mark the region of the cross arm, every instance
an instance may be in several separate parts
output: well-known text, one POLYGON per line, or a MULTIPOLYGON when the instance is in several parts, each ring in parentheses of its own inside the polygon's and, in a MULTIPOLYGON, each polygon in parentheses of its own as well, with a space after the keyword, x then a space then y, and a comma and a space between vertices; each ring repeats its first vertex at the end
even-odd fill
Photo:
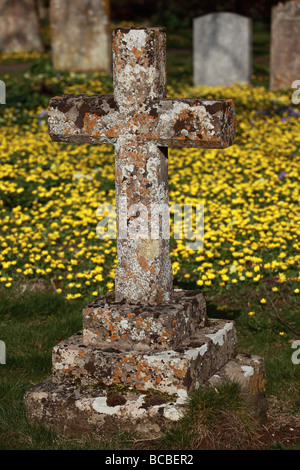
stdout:
POLYGON ((169 98, 149 101, 143 104, 143 109, 129 114, 120 112, 114 99, 113 95, 65 95, 51 99, 48 110, 48 123, 50 136, 53 141, 114 144, 119 136, 128 133, 144 141, 155 141, 159 146, 167 147, 225 148, 233 144, 235 133, 235 112, 232 100, 173 99, 169 98))
POLYGON ((225 148, 233 144, 235 133, 235 108, 232 100, 202 100, 194 98, 188 99, 178 99, 166 98, 152 103, 152 114, 157 112, 158 117, 156 129, 153 134, 153 138, 162 146, 174 147, 207 148, 225 148))
POLYGON ((113 95, 64 95, 55 97, 51 99, 48 107, 48 123, 49 135, 53 141, 62 142, 93 143, 106 143, 111 144, 115 142, 119 134, 119 127, 117 122, 119 117, 119 113, 113 95))

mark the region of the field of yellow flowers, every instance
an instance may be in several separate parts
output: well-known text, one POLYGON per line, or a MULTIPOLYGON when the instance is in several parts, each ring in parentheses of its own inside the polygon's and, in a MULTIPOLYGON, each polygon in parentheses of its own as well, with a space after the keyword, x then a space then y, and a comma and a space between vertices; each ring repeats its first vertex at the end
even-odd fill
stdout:
MULTIPOLYGON (((170 204, 204 204, 204 247, 194 252, 186 249, 186 240, 170 239, 175 287, 197 288, 206 292, 210 314, 234 318, 238 323, 241 345, 250 353, 265 355, 269 366, 270 393, 277 392, 275 381, 283 385, 288 379, 296 395, 300 368, 291 363, 291 342, 299 338, 300 326, 300 233, 299 184, 300 154, 300 105, 292 104, 293 89, 274 93, 264 86, 243 85, 215 88, 191 86, 189 81, 179 81, 173 72, 168 80, 168 97, 232 98, 236 108, 236 138, 233 146, 225 150, 169 149, 169 176, 170 204), (285 361, 275 363, 276 354, 285 353, 285 361), (274 347, 270 345, 276 336, 278 341, 274 347), (271 335, 272 339, 268 343, 265 338, 271 335)), ((32 290, 50 291, 72 309, 77 301, 88 302, 113 288, 116 263, 116 243, 114 239, 100 240, 95 232, 98 221, 97 208, 102 204, 115 204, 114 147, 106 145, 52 143, 47 132, 47 105, 52 95, 73 93, 101 94, 113 92, 112 78, 99 74, 58 73, 52 70, 47 57, 23 57, 23 60, 38 59, 21 78, 8 74, 1 77, 7 85, 6 105, 0 106, 0 247, 0 293, 3 305, 10 299, 32 290)), ((4 326, 9 314, 4 314, 4 326)), ((55 332, 55 339, 63 334, 55 332)))
MULTIPOLYGON (((169 149, 169 172, 170 204, 204 204, 205 218, 205 242, 203 248, 195 252, 186 250, 184 239, 172 241, 172 255, 174 275, 177 283, 184 279, 204 288, 225 287, 231 284, 249 283, 254 286, 273 276, 281 284, 291 280, 300 281, 299 266, 299 224, 300 108, 291 104, 291 93, 272 93, 263 87, 237 86, 218 88, 168 86, 168 96, 218 98, 232 98, 235 103, 237 115, 237 136, 233 146, 225 150, 169 149)), ((1 283, 7 290, 21 282, 42 280, 54 284, 57 292, 71 300, 86 293, 96 296, 113 287, 116 249, 114 240, 100 241, 96 233, 96 225, 100 219, 96 214, 98 206, 105 203, 114 204, 114 148, 106 145, 100 146, 53 143, 48 136, 46 108, 39 107, 22 111, 24 121, 20 122, 16 108, 2 106, 1 111, 0 173, 1 249, 1 283)), ((95 76, 83 83, 66 85, 63 93, 103 93, 111 91, 101 83, 101 76, 95 76)), ((298 294, 298 289, 294 283, 294 296, 298 294)), ((50 86, 57 78, 46 82, 50 86)))

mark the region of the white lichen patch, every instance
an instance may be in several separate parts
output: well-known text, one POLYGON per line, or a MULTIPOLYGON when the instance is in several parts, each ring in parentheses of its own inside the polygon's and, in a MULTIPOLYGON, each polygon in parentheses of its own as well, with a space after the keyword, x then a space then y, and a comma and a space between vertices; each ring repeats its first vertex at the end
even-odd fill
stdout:
POLYGON ((92 407, 96 412, 105 414, 109 415, 120 414, 121 405, 112 406, 108 406, 106 397, 98 397, 92 402, 92 407))
POLYGON ((233 328, 233 324, 231 323, 226 323, 224 327, 213 334, 206 334, 205 336, 209 338, 213 341, 214 344, 218 344, 219 346, 223 346, 224 342, 225 339, 228 332, 229 331, 233 328))
POLYGON ((132 29, 132 30, 122 36, 122 39, 125 43, 128 50, 144 48, 146 45, 147 35, 146 31, 140 30, 136 30, 132 29))
POLYGON ((244 373, 244 377, 246 378, 252 376, 254 374, 254 370, 252 366, 241 366, 241 370, 242 369, 244 373))
POLYGON ((205 344, 200 347, 194 348, 186 351, 185 354, 186 358, 189 360, 195 360, 199 355, 202 356, 208 351, 208 346, 209 345, 205 344))

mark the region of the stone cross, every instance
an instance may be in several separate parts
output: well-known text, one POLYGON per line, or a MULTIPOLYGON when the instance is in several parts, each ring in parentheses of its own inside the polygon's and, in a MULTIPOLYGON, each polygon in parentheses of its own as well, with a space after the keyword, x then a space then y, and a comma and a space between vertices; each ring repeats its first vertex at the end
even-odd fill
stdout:
MULTIPOLYGON (((117 28, 113 33, 113 69, 114 95, 66 95, 55 97, 50 101, 48 113, 49 133, 53 141, 101 144, 115 144, 115 166, 117 221, 117 253, 118 257, 115 280, 115 295, 117 301, 125 300, 129 302, 147 304, 169 302, 173 291, 173 281, 172 268, 169 253, 169 240, 162 238, 131 238, 124 236, 121 222, 124 218, 124 208, 121 201, 127 200, 127 207, 133 207, 137 204, 147 208, 158 207, 168 203, 168 147, 224 148, 233 144, 235 129, 235 114, 233 102, 229 100, 176 99, 166 97, 166 34, 164 28, 117 28)), ((134 218, 126 213, 127 226, 134 218)))

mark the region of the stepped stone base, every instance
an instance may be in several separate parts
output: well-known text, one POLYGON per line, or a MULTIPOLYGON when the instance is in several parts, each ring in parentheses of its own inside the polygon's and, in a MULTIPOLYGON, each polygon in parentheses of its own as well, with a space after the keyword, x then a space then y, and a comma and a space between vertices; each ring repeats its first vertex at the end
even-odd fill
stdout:
POLYGON ((83 310, 83 330, 54 347, 52 355, 53 368, 51 377, 29 390, 23 398, 28 419, 64 432, 75 434, 95 432, 100 436, 119 430, 134 432, 145 437, 157 437, 170 424, 180 419, 186 407, 189 392, 202 386, 213 386, 224 380, 236 380, 248 391, 260 413, 264 406, 265 369, 263 359, 257 356, 237 355, 236 344, 236 331, 234 321, 207 319, 204 295, 197 291, 176 291, 171 301, 164 305, 154 306, 129 305, 115 302, 106 296, 92 303, 83 310))

